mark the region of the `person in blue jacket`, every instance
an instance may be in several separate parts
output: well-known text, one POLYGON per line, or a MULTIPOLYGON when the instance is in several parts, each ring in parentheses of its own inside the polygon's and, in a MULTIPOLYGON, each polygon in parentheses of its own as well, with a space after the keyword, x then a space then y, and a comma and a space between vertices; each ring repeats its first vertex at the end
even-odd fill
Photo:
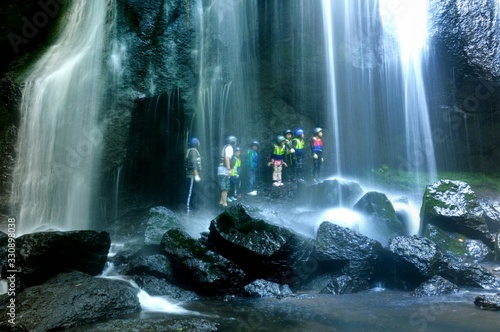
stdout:
POLYGON ((259 147, 259 143, 256 141, 252 141, 250 148, 247 153, 246 164, 247 171, 248 177, 248 195, 253 196, 257 195, 257 192, 255 188, 256 176, 258 161, 258 153, 257 151, 259 147))

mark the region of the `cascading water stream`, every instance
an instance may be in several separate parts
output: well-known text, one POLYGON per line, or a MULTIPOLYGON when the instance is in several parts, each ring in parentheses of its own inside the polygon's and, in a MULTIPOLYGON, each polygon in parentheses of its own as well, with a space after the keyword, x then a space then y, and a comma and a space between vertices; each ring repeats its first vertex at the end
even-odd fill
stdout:
POLYGON ((399 62, 395 64, 388 61, 386 65, 400 67, 403 85, 402 94, 404 115, 405 141, 405 156, 398 157, 402 166, 410 171, 414 171, 417 177, 416 182, 420 180, 419 176, 424 172, 430 175, 431 181, 436 179, 436 166, 433 143, 433 139, 430 126, 423 73, 423 68, 428 52, 427 36, 428 32, 427 22, 428 1, 400 1, 396 3, 386 0, 380 0, 380 9, 384 30, 384 36, 385 40, 395 37, 399 46, 399 57, 387 60, 394 60, 399 62))
POLYGON ((244 138, 252 135, 248 125, 252 111, 257 108, 256 91, 256 72, 252 62, 255 57, 257 36, 255 30, 251 30, 257 20, 257 4, 255 0, 239 1, 215 0, 208 5, 201 1, 197 3, 197 12, 199 20, 199 26, 197 60, 199 67, 198 106, 189 129, 190 133, 202 139, 202 155, 211 156, 217 156, 226 136, 230 134, 236 135, 241 143, 244 138))
POLYGON ((432 135, 430 127, 423 74, 427 47, 427 1, 374 1, 348 0, 340 1, 322 0, 325 43, 325 54, 328 73, 328 87, 330 122, 333 126, 334 153, 336 160, 337 173, 349 176, 364 176, 386 164, 393 169, 404 169, 415 174, 412 194, 421 195, 420 173, 427 175, 426 180, 435 178, 436 171, 432 135))
POLYGON ((53 228, 64 229, 86 229, 89 225, 93 189, 96 184, 96 178, 102 134, 98 124, 98 111, 101 104, 102 92, 100 81, 101 68, 105 38, 105 24, 109 1, 87 1, 81 0, 74 2, 69 10, 68 19, 58 40, 41 58, 35 65, 27 78, 22 98, 21 111, 22 116, 18 139, 18 157, 14 172, 12 202, 16 208, 19 222, 19 233, 26 233, 42 225, 53 228))

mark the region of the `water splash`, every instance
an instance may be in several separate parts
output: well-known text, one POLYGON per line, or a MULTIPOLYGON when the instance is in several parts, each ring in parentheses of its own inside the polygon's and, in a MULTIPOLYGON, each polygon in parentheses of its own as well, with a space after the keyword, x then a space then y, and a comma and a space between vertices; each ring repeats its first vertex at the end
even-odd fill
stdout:
POLYGON ((102 278, 114 280, 118 280, 126 283, 138 291, 137 296, 140 302, 143 311, 147 311, 164 313, 175 314, 198 314, 198 313, 183 308, 177 304, 174 303, 167 298, 163 296, 150 296, 147 292, 143 290, 132 280, 118 274, 115 269, 113 264, 108 262, 105 267, 104 272, 98 277, 102 278))

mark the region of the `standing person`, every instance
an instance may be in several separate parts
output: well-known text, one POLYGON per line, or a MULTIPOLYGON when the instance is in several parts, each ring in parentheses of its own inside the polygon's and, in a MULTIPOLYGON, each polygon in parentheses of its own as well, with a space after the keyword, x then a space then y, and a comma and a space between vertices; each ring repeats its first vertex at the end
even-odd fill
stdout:
POLYGON ((230 188, 227 199, 228 202, 237 201, 238 194, 238 190, 240 186, 240 181, 241 161, 240 157, 241 153, 241 147, 236 147, 230 163, 231 167, 230 184, 230 188))
POLYGON ((186 176, 187 182, 187 192, 186 213, 189 214, 191 209, 193 206, 196 184, 201 181, 200 175, 201 169, 201 156, 198 149, 200 145, 198 138, 194 137, 189 141, 189 147, 186 152, 185 157, 186 176))
POLYGON ((229 136, 226 140, 226 144, 223 148, 221 154, 221 160, 218 169, 218 182, 221 192, 219 204, 223 206, 223 207, 227 207, 227 202, 228 192, 230 188, 230 182, 231 166, 230 162, 234 152, 234 148, 237 142, 237 138, 234 136, 229 136))
POLYGON ((314 129, 314 135, 311 139, 311 148, 313 156, 313 178, 314 182, 320 182, 321 167, 324 161, 323 156, 323 139, 322 141, 323 132, 322 128, 318 127, 314 129))
POLYGON ((253 141, 247 153, 247 159, 246 166, 248 173, 248 195, 253 196, 257 195, 257 191, 255 189, 256 176, 258 161, 258 153, 257 151, 259 147, 259 143, 257 141, 253 141))
POLYGON ((283 171, 284 182, 285 181, 290 182, 294 182, 295 180, 293 174, 293 156, 295 151, 294 150, 292 144, 292 134, 293 134, 292 130, 288 129, 287 128, 284 132, 285 142, 284 147, 285 145, 285 150, 284 161, 288 166, 283 171))
POLYGON ((273 152, 271 156, 271 160, 268 164, 268 166, 273 166, 273 172, 272 176, 273 182, 273 186, 283 186, 282 179, 282 167, 288 165, 284 162, 285 148, 285 142, 286 140, 284 136, 280 135, 277 137, 273 152))
POLYGON ((292 163, 294 173, 294 177, 297 181, 302 182, 304 181, 303 172, 303 150, 305 145, 304 138, 304 130, 300 128, 295 130, 295 136, 292 141, 292 145, 295 151, 293 155, 293 165, 292 163))

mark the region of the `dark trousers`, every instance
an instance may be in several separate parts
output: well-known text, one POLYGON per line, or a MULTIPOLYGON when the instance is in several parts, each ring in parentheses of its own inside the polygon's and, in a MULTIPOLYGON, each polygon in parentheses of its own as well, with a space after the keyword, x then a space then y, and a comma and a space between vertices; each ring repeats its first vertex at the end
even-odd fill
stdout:
POLYGON ((313 179, 318 180, 320 180, 322 163, 322 154, 317 154, 319 158, 315 159, 313 157, 313 179))

